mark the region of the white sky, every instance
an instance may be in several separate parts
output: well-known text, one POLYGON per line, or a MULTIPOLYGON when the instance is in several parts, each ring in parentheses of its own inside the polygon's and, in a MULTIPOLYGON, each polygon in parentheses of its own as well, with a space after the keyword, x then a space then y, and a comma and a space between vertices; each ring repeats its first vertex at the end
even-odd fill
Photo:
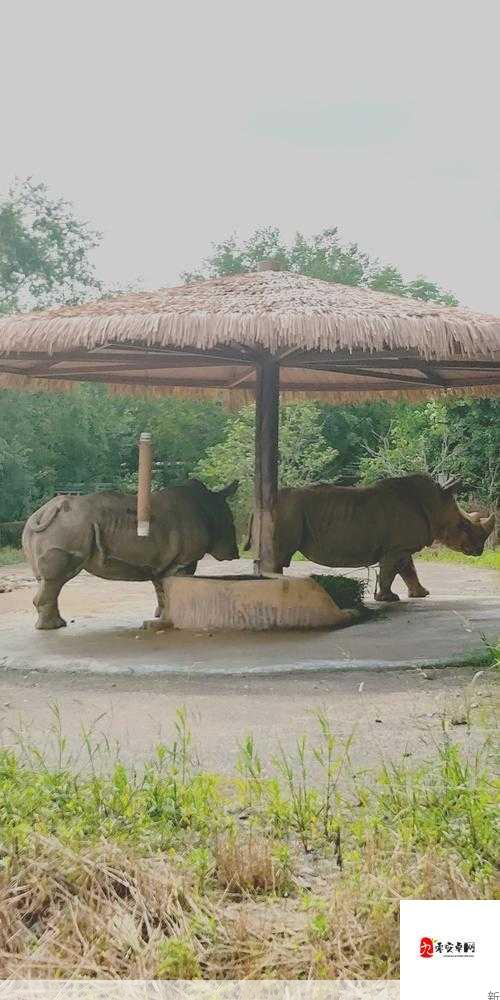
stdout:
POLYGON ((407 277, 422 273, 455 292, 465 305, 500 314, 498 248, 500 241, 499 4, 494 0, 418 0, 254 1, 198 0, 123 2, 96 0, 4 0, 0 7, 0 193, 14 177, 31 175, 74 202, 77 211, 105 233, 96 264, 103 280, 123 284, 141 278, 147 288, 175 283, 181 270, 195 267, 217 241, 236 229, 243 237, 260 225, 277 224, 288 237, 297 229, 310 234, 332 224, 380 259, 400 266, 407 277))

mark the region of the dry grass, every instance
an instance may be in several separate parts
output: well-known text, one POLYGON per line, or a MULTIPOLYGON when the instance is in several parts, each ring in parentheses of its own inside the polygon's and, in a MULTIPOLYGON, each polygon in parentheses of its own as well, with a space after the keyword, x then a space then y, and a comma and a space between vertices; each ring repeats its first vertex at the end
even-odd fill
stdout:
POLYGON ((219 884, 232 895, 243 895, 249 893, 284 893, 290 882, 284 867, 280 866, 273 852, 273 846, 269 839, 254 833, 236 835, 232 832, 218 838, 214 851, 216 876, 219 884))
POLYGON ((54 733, 59 759, 55 766, 23 742, 21 755, 0 751, 0 979, 180 979, 305 978, 390 979, 398 976, 398 914, 400 898, 489 898, 493 893, 494 861, 497 854, 496 799, 491 777, 489 742, 472 759, 452 743, 447 730, 432 759, 413 768, 404 759, 373 774, 353 775, 349 769, 349 743, 337 742, 325 717, 320 714, 318 742, 298 738, 296 755, 261 763, 251 736, 241 746, 237 777, 228 783, 197 769, 185 713, 179 711, 173 744, 160 746, 141 776, 106 758, 100 774, 98 753, 87 735, 91 773, 78 773, 66 758, 66 743, 56 713, 54 733), (322 770, 322 777, 311 780, 311 762, 322 770), (342 791, 337 781, 343 771, 342 791))
POLYGON ((241 904, 232 926, 225 941, 216 944, 208 969, 214 977, 223 966, 227 978, 262 978, 391 979, 399 976, 399 901, 401 897, 446 899, 459 898, 476 898, 478 891, 467 882, 451 860, 427 855, 417 858, 402 850, 395 852, 386 870, 381 871, 379 854, 367 847, 367 857, 355 880, 345 875, 310 900, 303 898, 256 909, 249 904, 241 904))
POLYGON ((0 973, 2 977, 31 978, 156 978, 164 942, 180 939, 189 927, 189 919, 199 913, 199 907, 165 860, 140 857, 110 842, 76 852, 54 838, 34 837, 29 852, 11 858, 0 882, 0 973))
POLYGON ((110 843, 75 852, 52 838, 34 838, 28 853, 11 857, 0 881, 0 973, 2 978, 109 978, 114 979, 225 978, 398 978, 399 898, 478 898, 479 888, 466 879, 452 859, 428 854, 418 857, 399 848, 381 870, 377 843, 367 845, 363 863, 354 881, 347 872, 333 884, 324 881, 319 894, 311 897, 297 892, 287 900, 274 896, 272 863, 263 845, 219 848, 218 877, 243 891, 250 886, 273 894, 259 902, 247 896, 237 904, 227 903, 225 894, 212 892, 202 897, 166 860, 141 857, 110 843))

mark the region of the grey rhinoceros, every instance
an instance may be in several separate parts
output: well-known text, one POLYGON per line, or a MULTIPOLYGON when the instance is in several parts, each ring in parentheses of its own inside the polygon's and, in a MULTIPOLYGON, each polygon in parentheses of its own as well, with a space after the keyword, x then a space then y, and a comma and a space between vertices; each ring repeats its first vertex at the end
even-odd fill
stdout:
POLYGON ((217 492, 211 491, 195 478, 185 484, 153 493, 150 535, 145 538, 137 537, 136 496, 107 492, 70 497, 56 496, 31 516, 25 526, 22 540, 24 551, 40 584, 34 602, 39 614, 37 625, 38 629, 57 629, 67 624, 59 614, 58 597, 63 585, 84 569, 91 574, 108 580, 151 581, 157 593, 159 614, 163 605, 163 579, 176 573, 193 574, 198 560, 208 553, 220 561, 239 558, 234 523, 227 499, 237 491, 237 481, 217 492))
MULTIPOLYGON (((332 567, 381 565, 375 597, 377 601, 398 601, 398 596, 390 590, 394 579, 399 573, 407 586, 410 597, 425 597, 429 593, 420 583, 412 557, 414 553, 436 541, 467 554, 481 555, 487 537, 493 529, 496 516, 482 518, 477 514, 466 515, 459 508, 454 497, 457 481, 441 487, 428 476, 415 474, 399 478, 389 478, 366 487, 342 487, 324 484, 303 488, 284 488, 279 493, 277 513, 277 568, 288 566, 294 553, 299 551, 308 558, 323 565, 332 567)), ((250 548, 252 527, 245 547, 250 548)))

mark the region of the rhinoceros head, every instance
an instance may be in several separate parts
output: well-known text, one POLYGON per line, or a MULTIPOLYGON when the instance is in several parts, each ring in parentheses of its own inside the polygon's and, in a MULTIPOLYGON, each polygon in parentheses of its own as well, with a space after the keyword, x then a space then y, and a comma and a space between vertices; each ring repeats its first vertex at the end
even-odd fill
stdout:
POLYGON ((440 488, 443 500, 443 512, 441 528, 439 534, 439 540, 449 547, 465 554, 478 556, 482 554, 485 542, 495 526, 495 515, 491 513, 490 517, 482 517, 476 512, 469 514, 462 512, 455 501, 454 493, 459 487, 458 482, 453 482, 448 485, 440 488))
POLYGON ((239 559, 239 553, 233 516, 227 500, 235 494, 238 488, 238 481, 234 480, 229 486, 217 491, 212 491, 204 487, 209 515, 210 531, 211 538, 209 552, 213 557, 221 561, 239 559))

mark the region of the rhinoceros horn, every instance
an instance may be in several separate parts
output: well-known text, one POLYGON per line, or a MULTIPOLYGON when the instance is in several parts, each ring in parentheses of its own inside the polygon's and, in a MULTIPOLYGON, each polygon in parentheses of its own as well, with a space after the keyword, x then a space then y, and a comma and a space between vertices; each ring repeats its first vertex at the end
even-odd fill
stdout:
POLYGON ((485 517, 480 519, 481 526, 485 532, 489 535, 493 529, 495 524, 495 514, 491 513, 489 517, 485 517))

